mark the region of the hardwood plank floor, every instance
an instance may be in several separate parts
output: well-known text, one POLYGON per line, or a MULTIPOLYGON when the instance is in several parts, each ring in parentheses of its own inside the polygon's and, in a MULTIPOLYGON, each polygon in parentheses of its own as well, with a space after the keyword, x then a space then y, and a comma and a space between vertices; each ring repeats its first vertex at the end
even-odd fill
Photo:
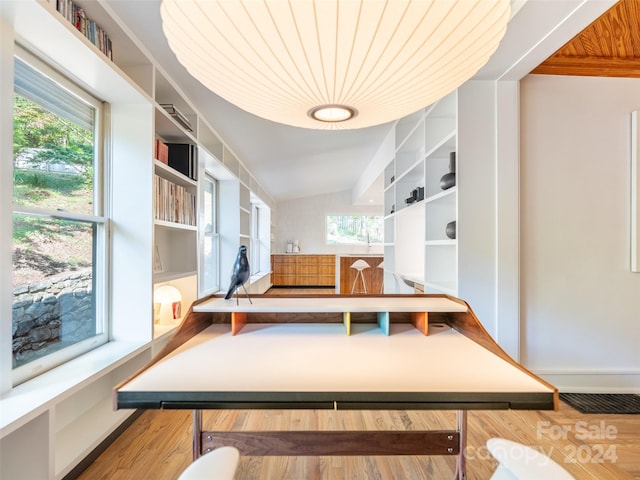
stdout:
MULTIPOLYGON (((468 415, 469 435, 467 452, 468 479, 487 480, 498 465, 484 446, 490 437, 502 437, 533 446, 553 458, 578 480, 587 479, 610 480, 640 478, 640 415, 583 415, 561 402, 559 411, 471 411, 468 415)), ((191 461, 191 412, 180 410, 151 410, 144 413, 78 478, 82 480, 176 479, 191 461)), ((455 468, 455 457, 431 456, 377 456, 373 457, 241 457, 236 479, 241 480, 263 479, 318 480, 351 479, 409 480, 453 478, 455 468)), ((269 430, 394 429, 400 430, 455 428, 455 411, 384 411, 222 410, 204 412, 204 428, 208 430, 269 430)))
MULTIPOLYGON (((484 480, 490 477, 497 465, 484 445, 489 438, 500 437, 530 445, 553 458, 578 480, 588 479, 601 480, 640 479, 640 415, 583 415, 562 402, 558 411, 469 411, 468 418, 467 472, 469 480, 484 480)), ((191 462, 192 412, 183 410, 150 410, 145 412, 101 455, 79 476, 79 480, 175 480, 191 462)), ((452 479, 455 471, 455 457, 433 456, 280 457, 254 457, 242 456, 236 476, 237 480, 340 480, 344 479, 389 480, 452 479)), ((345 411, 273 410, 222 410, 204 412, 204 430, 391 430, 451 429, 456 427, 456 413, 449 411, 345 411)), ((321 293, 334 293, 331 289, 278 289, 267 292, 274 295, 321 293)))

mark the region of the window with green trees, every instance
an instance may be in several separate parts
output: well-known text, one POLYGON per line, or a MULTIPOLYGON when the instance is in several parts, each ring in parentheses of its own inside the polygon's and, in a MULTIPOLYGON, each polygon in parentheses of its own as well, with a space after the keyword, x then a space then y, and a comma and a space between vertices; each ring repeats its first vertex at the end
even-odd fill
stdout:
POLYGON ((31 55, 23 52, 15 59, 13 151, 13 350, 14 384, 30 378, 105 342, 107 338, 104 317, 104 290, 107 222, 103 210, 103 196, 99 133, 100 103, 31 55))
POLYGON ((379 216, 353 215, 328 215, 326 218, 326 235, 327 243, 332 244, 376 244, 383 243, 383 218, 379 216))

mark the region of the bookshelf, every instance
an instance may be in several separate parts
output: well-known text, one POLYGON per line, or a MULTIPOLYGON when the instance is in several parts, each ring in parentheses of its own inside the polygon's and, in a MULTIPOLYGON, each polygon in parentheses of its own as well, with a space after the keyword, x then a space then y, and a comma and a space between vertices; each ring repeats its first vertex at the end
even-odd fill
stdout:
POLYGON ((158 339, 172 331, 181 321, 188 307, 197 296, 198 256, 198 141, 197 137, 198 123, 195 110, 181 92, 163 72, 156 68, 154 72, 154 138, 153 173, 154 183, 153 206, 153 289, 154 293, 153 338, 158 339), (174 311, 173 319, 160 318, 158 313, 162 306, 158 293, 164 286, 173 287, 178 291, 181 299, 180 311, 174 311))
MULTIPOLYGON (((198 281, 202 270, 200 207, 202 195, 201 174, 207 171, 221 183, 232 185, 236 192, 225 200, 237 219, 231 225, 234 235, 230 249, 234 259, 240 239, 250 236, 251 215, 250 198, 256 196, 267 205, 273 205, 270 197, 204 118, 185 93, 173 81, 115 12, 113 2, 82 0, 75 2, 108 36, 112 49, 109 56, 58 12, 56 0, 25 0, 18 2, 0 2, 0 10, 3 34, 0 38, 3 82, 11 70, 14 43, 19 43, 98 98, 109 104, 110 114, 108 183, 114 192, 108 202, 111 221, 110 276, 113 280, 108 297, 112 341, 31 381, 3 392, 0 428, 0 464, 8 477, 62 479, 128 418, 133 411, 112 411, 112 388, 148 362, 153 354, 160 350, 180 320, 167 324, 154 321, 154 289, 167 285, 177 288, 182 294, 182 315, 200 294, 198 281), (197 161, 186 175, 155 158, 156 138, 164 142, 192 145, 197 161), (158 206, 167 197, 156 192, 156 178, 175 186, 193 207, 193 211, 183 211, 174 218, 156 218, 158 206), (171 104, 181 117, 162 106, 171 104)), ((6 120, 12 117, 11 102, 0 102, 3 134, 9 129, 6 120)), ((3 362, 1 377, 11 378, 11 362, 3 362)), ((226 283, 228 270, 221 270, 222 283, 226 283)))
POLYGON ((447 237, 446 228, 450 222, 457 221, 458 201, 456 185, 443 191, 440 185, 440 178, 449 172, 449 156, 458 149, 457 109, 457 91, 450 94, 424 109, 401 119, 395 125, 396 148, 394 157, 383 171, 384 186, 385 266, 385 292, 392 293, 406 291, 407 284, 415 284, 424 289, 424 293, 442 293, 457 295, 458 287, 457 275, 458 241, 447 237))

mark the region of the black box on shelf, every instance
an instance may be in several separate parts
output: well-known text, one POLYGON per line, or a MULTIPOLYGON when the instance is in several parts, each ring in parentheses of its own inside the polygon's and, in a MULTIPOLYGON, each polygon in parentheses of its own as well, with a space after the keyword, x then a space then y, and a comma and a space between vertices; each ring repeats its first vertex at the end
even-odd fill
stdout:
POLYGON ((404 201, 408 204, 410 204, 416 202, 418 199, 418 191, 419 190, 415 189, 414 190, 410 192, 410 196, 404 201))
POLYGON ((168 143, 168 165, 179 172, 192 179, 197 181, 197 158, 195 145, 178 143, 168 143))

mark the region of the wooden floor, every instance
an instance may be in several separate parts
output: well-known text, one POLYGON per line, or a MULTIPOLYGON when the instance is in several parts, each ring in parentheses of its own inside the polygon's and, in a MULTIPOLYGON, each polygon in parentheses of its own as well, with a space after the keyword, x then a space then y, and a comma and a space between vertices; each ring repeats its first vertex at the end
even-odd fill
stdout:
MULTIPOLYGON (((583 415, 562 402, 558 411, 469 411, 468 418, 467 472, 469 480, 484 480, 490 477, 497 464, 484 446, 491 437, 502 437, 532 446, 555 460, 578 480, 640 479, 640 415, 583 415)), ((174 410, 150 410, 145 412, 78 478, 82 480, 147 480, 175 480, 191 461, 192 411, 174 410)), ((236 480, 295 480, 352 480, 453 479, 456 457, 432 456, 377 456, 373 457, 241 457, 236 480)), ((394 411, 222 410, 204 412, 204 430, 396 430, 451 429, 456 427, 455 411, 394 411)), ((332 293, 326 289, 316 292, 273 288, 269 294, 306 293, 332 293)))
MULTIPOLYGON (((587 479, 602 480, 640 478, 640 415, 583 415, 562 403, 558 412, 518 411, 471 411, 468 415, 469 434, 467 451, 469 480, 489 479, 497 464, 484 446, 490 437, 502 437, 530 445, 549 455, 578 480, 587 479)), ((78 478, 82 480, 112 480, 138 479, 175 480, 191 461, 191 412, 179 410, 151 410, 144 413, 78 478)), ((377 457, 241 457, 236 479, 293 480, 375 479, 386 480, 451 479, 454 475, 455 457, 431 456, 411 456, 377 457)), ((204 426, 206 430, 216 430, 393 429, 404 430, 443 428, 455 428, 455 412, 383 411, 349 412, 331 411, 298 411, 276 410, 252 411, 224 410, 204 412, 204 426)))

